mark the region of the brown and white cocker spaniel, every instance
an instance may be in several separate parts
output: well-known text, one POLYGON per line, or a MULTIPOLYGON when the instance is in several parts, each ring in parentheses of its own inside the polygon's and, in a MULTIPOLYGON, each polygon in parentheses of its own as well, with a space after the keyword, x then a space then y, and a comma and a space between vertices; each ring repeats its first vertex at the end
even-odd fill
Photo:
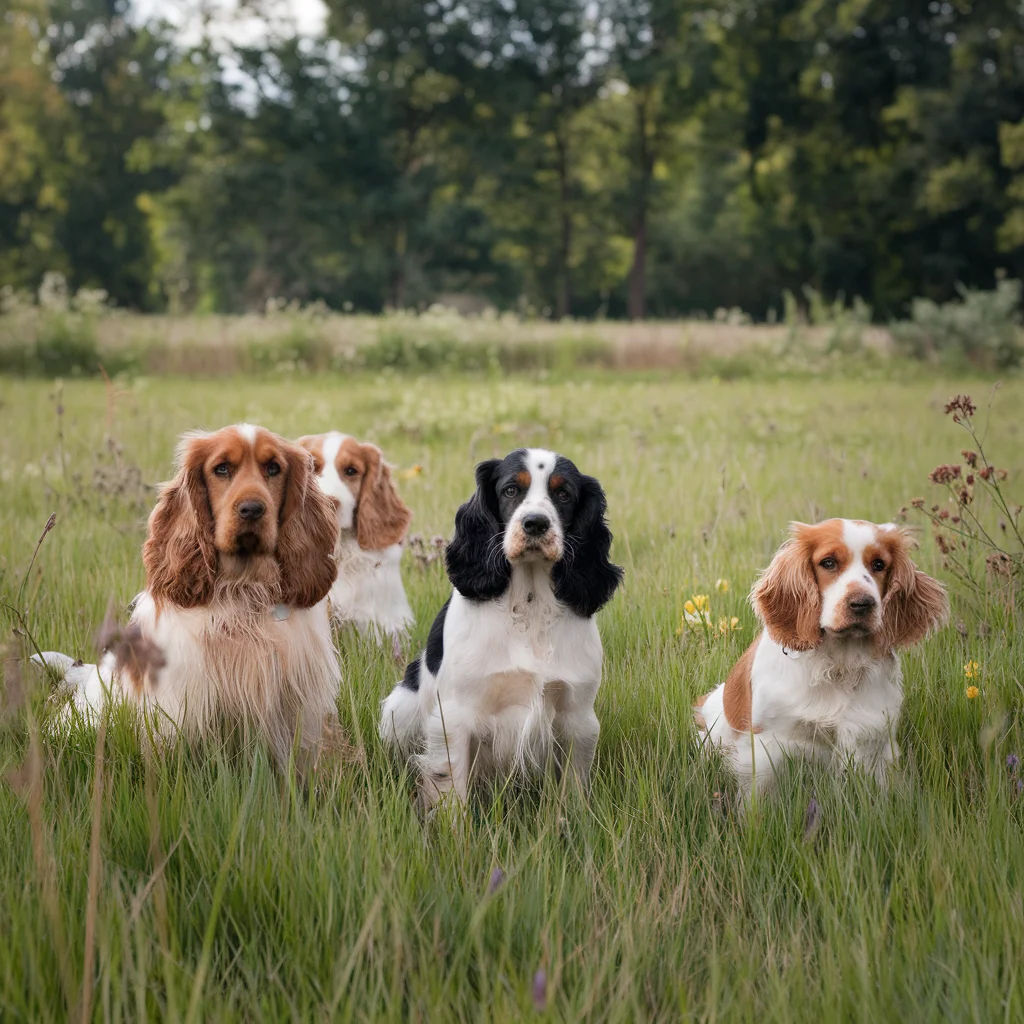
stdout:
POLYGON ((910 557, 911 537, 893 523, 876 524, 860 520, 833 519, 813 525, 793 523, 790 534, 752 590, 752 602, 765 627, 719 686, 698 700, 694 718, 706 748, 719 748, 737 776, 743 795, 769 787, 785 760, 802 758, 863 769, 882 784, 899 751, 894 736, 903 698, 899 650, 914 645, 947 619, 950 605, 943 585, 917 569, 910 557))
POLYGON ((260 427, 241 423, 212 433, 186 433, 178 448, 178 473, 163 489, 150 518, 143 553, 147 586, 134 602, 128 632, 135 638, 104 655, 98 665, 84 665, 53 651, 43 656, 46 662, 62 671, 79 710, 90 719, 108 698, 131 700, 152 710, 158 731, 197 739, 211 734, 223 723, 241 729, 244 738, 263 737, 281 764, 287 761, 296 738, 304 751, 317 747, 324 725, 335 719, 341 674, 331 635, 326 597, 335 578, 336 511, 317 484, 309 452, 260 427))
POLYGON ((315 470, 321 489, 337 502, 337 577, 330 595, 332 618, 340 625, 351 623, 362 632, 387 637, 397 642, 405 636, 414 619, 403 585, 400 568, 404 540, 412 515, 398 494, 390 470, 379 447, 334 430, 324 434, 302 436, 297 442, 313 454, 315 470))

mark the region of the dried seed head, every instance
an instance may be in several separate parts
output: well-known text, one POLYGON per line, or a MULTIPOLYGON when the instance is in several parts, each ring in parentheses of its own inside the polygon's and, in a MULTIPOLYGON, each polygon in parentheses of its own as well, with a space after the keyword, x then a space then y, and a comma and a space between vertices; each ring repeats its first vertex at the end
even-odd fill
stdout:
POLYGON ((970 418, 976 412, 976 408, 969 395, 957 395, 947 403, 944 410, 947 415, 952 413, 955 422, 959 422, 961 417, 970 418))
POLYGON ((812 795, 807 806, 805 815, 804 832, 804 837, 805 841, 813 838, 819 824, 820 818, 820 808, 816 798, 812 795))
POLYGON ((120 626, 110 607, 104 621, 96 636, 97 647, 102 651, 108 651, 114 655, 117 672, 125 674, 136 692, 141 692, 148 676, 152 685, 156 683, 159 671, 166 665, 166 658, 161 648, 152 640, 144 635, 137 623, 130 623, 126 626, 120 626))
POLYGON ((961 473, 961 468, 959 465, 945 464, 936 467, 929 475, 929 479, 934 483, 939 484, 947 484, 960 477, 961 473))

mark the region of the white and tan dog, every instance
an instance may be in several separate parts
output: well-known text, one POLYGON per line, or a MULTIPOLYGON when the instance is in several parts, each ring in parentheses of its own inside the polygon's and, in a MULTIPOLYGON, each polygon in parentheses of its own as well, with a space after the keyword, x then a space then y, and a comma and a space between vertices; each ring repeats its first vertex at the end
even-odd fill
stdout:
POLYGON ((331 636, 326 597, 334 579, 335 512, 332 504, 316 485, 310 453, 264 429, 244 423, 211 433, 186 433, 178 449, 178 472, 163 488, 150 518, 143 553, 147 588, 134 601, 128 631, 133 637, 126 656, 110 650, 97 666, 82 663, 52 651, 42 659, 62 673, 78 710, 91 721, 109 699, 128 701, 151 711, 157 734, 195 739, 210 736, 224 723, 249 737, 265 739, 281 765, 287 762, 296 738, 303 750, 315 750, 324 728, 336 722, 341 672, 331 636))
POLYGON ((315 472, 321 489, 337 504, 337 538, 335 552, 338 570, 330 596, 332 616, 337 625, 351 623, 362 632, 389 638, 397 643, 405 637, 414 619, 403 585, 400 568, 404 540, 412 515, 397 493, 388 465, 378 447, 338 432, 303 436, 297 442, 313 455, 315 472))
POLYGON ((911 539, 896 525, 834 519, 814 525, 792 523, 791 535, 752 590, 752 603, 765 627, 722 684, 699 700, 695 709, 696 724, 707 745, 719 748, 738 777, 744 795, 768 786, 786 759, 801 758, 853 764, 885 784, 888 767, 898 755, 894 733, 902 702, 902 676, 897 650, 914 644, 948 618, 948 600, 943 586, 917 569, 908 555, 911 539))

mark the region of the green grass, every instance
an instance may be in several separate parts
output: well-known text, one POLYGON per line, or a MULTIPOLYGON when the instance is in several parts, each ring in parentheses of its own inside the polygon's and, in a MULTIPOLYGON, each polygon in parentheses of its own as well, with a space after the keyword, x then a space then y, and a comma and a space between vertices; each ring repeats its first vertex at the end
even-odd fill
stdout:
MULTIPOLYGON (((94 1019, 591 1020, 1011 1020, 1024 1018, 1024 812, 1004 765, 1008 753, 1024 754, 1020 718, 1024 656, 1020 617, 954 590, 954 626, 904 656, 906 698, 899 736, 905 756, 889 791, 793 766, 774 801, 738 823, 714 797, 729 784, 719 765, 698 761, 688 705, 718 681, 751 638, 755 623, 744 595, 793 520, 841 515, 887 521, 914 496, 929 493, 928 470, 956 458, 965 441, 940 408, 960 382, 731 384, 597 374, 573 383, 326 376, 253 381, 138 380, 109 407, 102 383, 66 383, 59 418, 53 384, 0 379, 0 588, 13 601, 47 515, 59 514, 24 590, 30 622, 42 646, 86 655, 110 600, 122 607, 144 582, 139 554, 151 495, 143 485, 168 477, 177 434, 247 418, 290 436, 336 426, 379 443, 398 466, 424 468, 400 482, 418 533, 449 535, 455 507, 471 493, 474 462, 528 443, 558 448, 605 484, 625 586, 599 618, 607 659, 597 710, 603 726, 590 801, 549 785, 506 789, 457 830, 421 825, 411 804, 411 780, 383 752, 373 731, 378 703, 400 673, 389 654, 344 633, 341 719, 365 759, 324 769, 308 787, 274 773, 263 754, 179 749, 148 763, 124 722, 113 722, 105 738, 94 921, 94 1019), (738 615, 742 629, 726 637, 676 636, 683 603, 694 592, 711 594, 713 616, 738 615), (963 664, 979 661, 981 697, 967 700, 963 664), (812 793, 820 805, 819 825, 805 836, 805 815, 812 793), (535 972, 545 971, 546 1010, 535 1008, 535 972), (490 895, 487 880, 499 866, 506 880, 490 895)), ((95 733, 42 741, 42 854, 34 854, 29 801, 0 781, 0 1019, 57 1019, 79 1011, 86 946, 95 733)), ((986 444, 1019 493, 1023 385, 1005 387, 986 444)), ((423 568, 408 556, 403 568, 421 643, 448 588, 439 564, 423 568)), ((0 728, 0 775, 16 782, 28 748, 24 708, 0 728)), ((918 561, 942 576, 927 535, 918 561)))

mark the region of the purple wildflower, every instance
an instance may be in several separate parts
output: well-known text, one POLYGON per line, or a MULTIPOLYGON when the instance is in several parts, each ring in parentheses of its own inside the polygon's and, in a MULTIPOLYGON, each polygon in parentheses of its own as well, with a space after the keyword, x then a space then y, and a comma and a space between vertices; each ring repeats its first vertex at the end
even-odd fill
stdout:
POLYGON ((547 1006, 547 980, 545 968, 539 968, 534 974, 532 986, 532 995, 534 1006, 539 1012, 543 1012, 547 1006))
POLYGON ((806 840, 812 838, 816 831, 820 820, 820 807, 815 797, 812 795, 807 806, 805 815, 804 838, 806 840))
POLYGON ((501 867, 495 867, 492 871, 490 876, 488 888, 488 894, 494 894, 502 885, 505 879, 505 873, 501 867))

